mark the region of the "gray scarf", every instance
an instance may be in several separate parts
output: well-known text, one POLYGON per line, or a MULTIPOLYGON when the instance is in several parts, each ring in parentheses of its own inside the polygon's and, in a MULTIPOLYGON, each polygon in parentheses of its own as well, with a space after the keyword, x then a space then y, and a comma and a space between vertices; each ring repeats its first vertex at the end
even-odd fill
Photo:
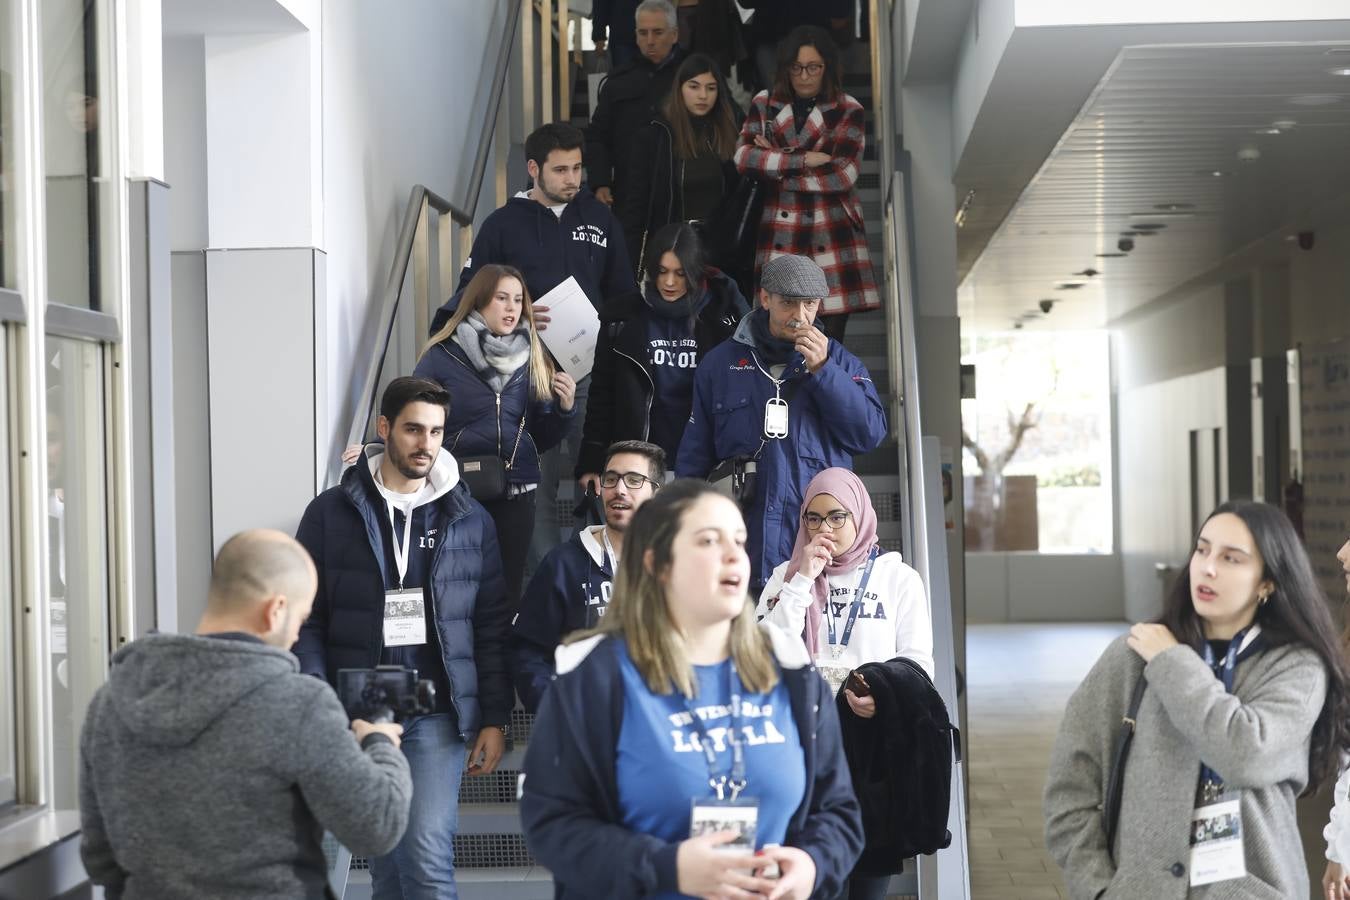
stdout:
POLYGON ((496 393, 500 393, 514 374, 529 361, 530 350, 529 327, 523 318, 511 334, 503 336, 494 335, 479 312, 473 311, 457 327, 453 337, 477 372, 496 393))

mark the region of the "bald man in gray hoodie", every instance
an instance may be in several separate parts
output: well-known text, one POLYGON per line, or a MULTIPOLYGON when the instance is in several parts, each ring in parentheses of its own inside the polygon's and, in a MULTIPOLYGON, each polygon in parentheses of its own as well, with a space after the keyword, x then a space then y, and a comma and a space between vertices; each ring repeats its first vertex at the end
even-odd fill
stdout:
POLYGON ((318 582, 308 553, 286 534, 258 529, 227 540, 215 561, 206 613, 195 635, 152 634, 117 651, 108 681, 91 700, 81 739, 80 795, 83 861, 94 883, 105 886, 109 898, 322 898, 327 896, 327 867, 320 843, 325 828, 356 854, 378 855, 393 849, 407 826, 412 787, 408 765, 399 749, 401 726, 350 721, 327 682, 300 674, 298 660, 288 651, 310 611, 318 582))

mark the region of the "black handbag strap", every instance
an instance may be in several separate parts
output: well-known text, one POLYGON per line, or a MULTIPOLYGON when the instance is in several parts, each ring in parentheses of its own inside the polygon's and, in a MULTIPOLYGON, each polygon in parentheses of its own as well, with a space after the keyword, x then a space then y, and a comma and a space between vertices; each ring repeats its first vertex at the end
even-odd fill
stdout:
POLYGON ((1114 841, 1117 830, 1122 800, 1124 772, 1130 749, 1137 727, 1137 716, 1147 684, 1146 679, 1141 674, 1134 687, 1127 711, 1123 717, 1117 740, 1103 805, 1103 824, 1108 854, 1114 863, 1114 841))

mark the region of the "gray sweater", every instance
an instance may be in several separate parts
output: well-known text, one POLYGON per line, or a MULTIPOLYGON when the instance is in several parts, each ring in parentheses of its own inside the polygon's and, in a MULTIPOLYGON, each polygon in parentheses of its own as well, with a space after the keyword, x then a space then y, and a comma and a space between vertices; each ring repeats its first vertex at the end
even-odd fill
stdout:
POLYGON ((81 739, 80 798, 83 829, 80 854, 93 881, 109 888, 110 898, 324 898, 327 868, 320 844, 325 827, 356 854, 381 854, 393 849, 407 826, 412 786, 403 754, 384 736, 367 737, 365 750, 358 746, 342 706, 326 682, 300 674, 297 659, 289 653, 254 640, 152 634, 121 649, 115 654, 109 680, 90 702, 81 739))
POLYGON ((1311 731, 1323 705, 1327 678, 1321 660, 1307 647, 1287 646, 1255 651, 1236 666, 1234 693, 1229 695, 1202 659, 1186 645, 1159 653, 1146 667, 1121 637, 1108 648, 1070 699, 1052 754, 1044 799, 1047 849, 1064 872, 1070 896, 1078 900, 1141 898, 1248 898, 1270 900, 1309 896, 1309 883, 1295 813, 1295 799, 1307 782, 1311 731), (1190 889, 1188 867, 1190 822, 1202 759, 1224 778, 1227 788, 1240 788, 1246 877, 1190 889), (1125 774, 1114 867, 1107 852, 1100 811, 1121 721, 1141 669, 1149 680, 1125 774))

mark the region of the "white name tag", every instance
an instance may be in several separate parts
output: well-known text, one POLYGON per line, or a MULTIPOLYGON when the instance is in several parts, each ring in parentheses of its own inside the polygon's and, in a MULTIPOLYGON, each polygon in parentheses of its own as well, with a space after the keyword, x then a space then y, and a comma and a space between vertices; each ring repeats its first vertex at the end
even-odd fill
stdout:
POLYGON ((710 833, 732 832, 737 835, 734 840, 717 846, 717 850, 750 853, 755 851, 759 807, 758 800, 752 797, 741 797, 735 800, 697 799, 691 803, 690 838, 710 833))
POLYGON ((765 408, 764 431, 765 437, 773 439, 781 439, 788 436, 788 404, 780 398, 775 397, 768 400, 765 408))
POLYGON ((1246 876, 1240 804, 1238 800, 1230 800, 1199 807, 1193 811, 1192 818, 1190 861, 1190 886, 1199 886, 1246 876))
POLYGON ((421 587, 411 589, 386 591, 385 598, 383 628, 383 640, 386 647, 408 646, 425 644, 427 640, 424 596, 421 587))

